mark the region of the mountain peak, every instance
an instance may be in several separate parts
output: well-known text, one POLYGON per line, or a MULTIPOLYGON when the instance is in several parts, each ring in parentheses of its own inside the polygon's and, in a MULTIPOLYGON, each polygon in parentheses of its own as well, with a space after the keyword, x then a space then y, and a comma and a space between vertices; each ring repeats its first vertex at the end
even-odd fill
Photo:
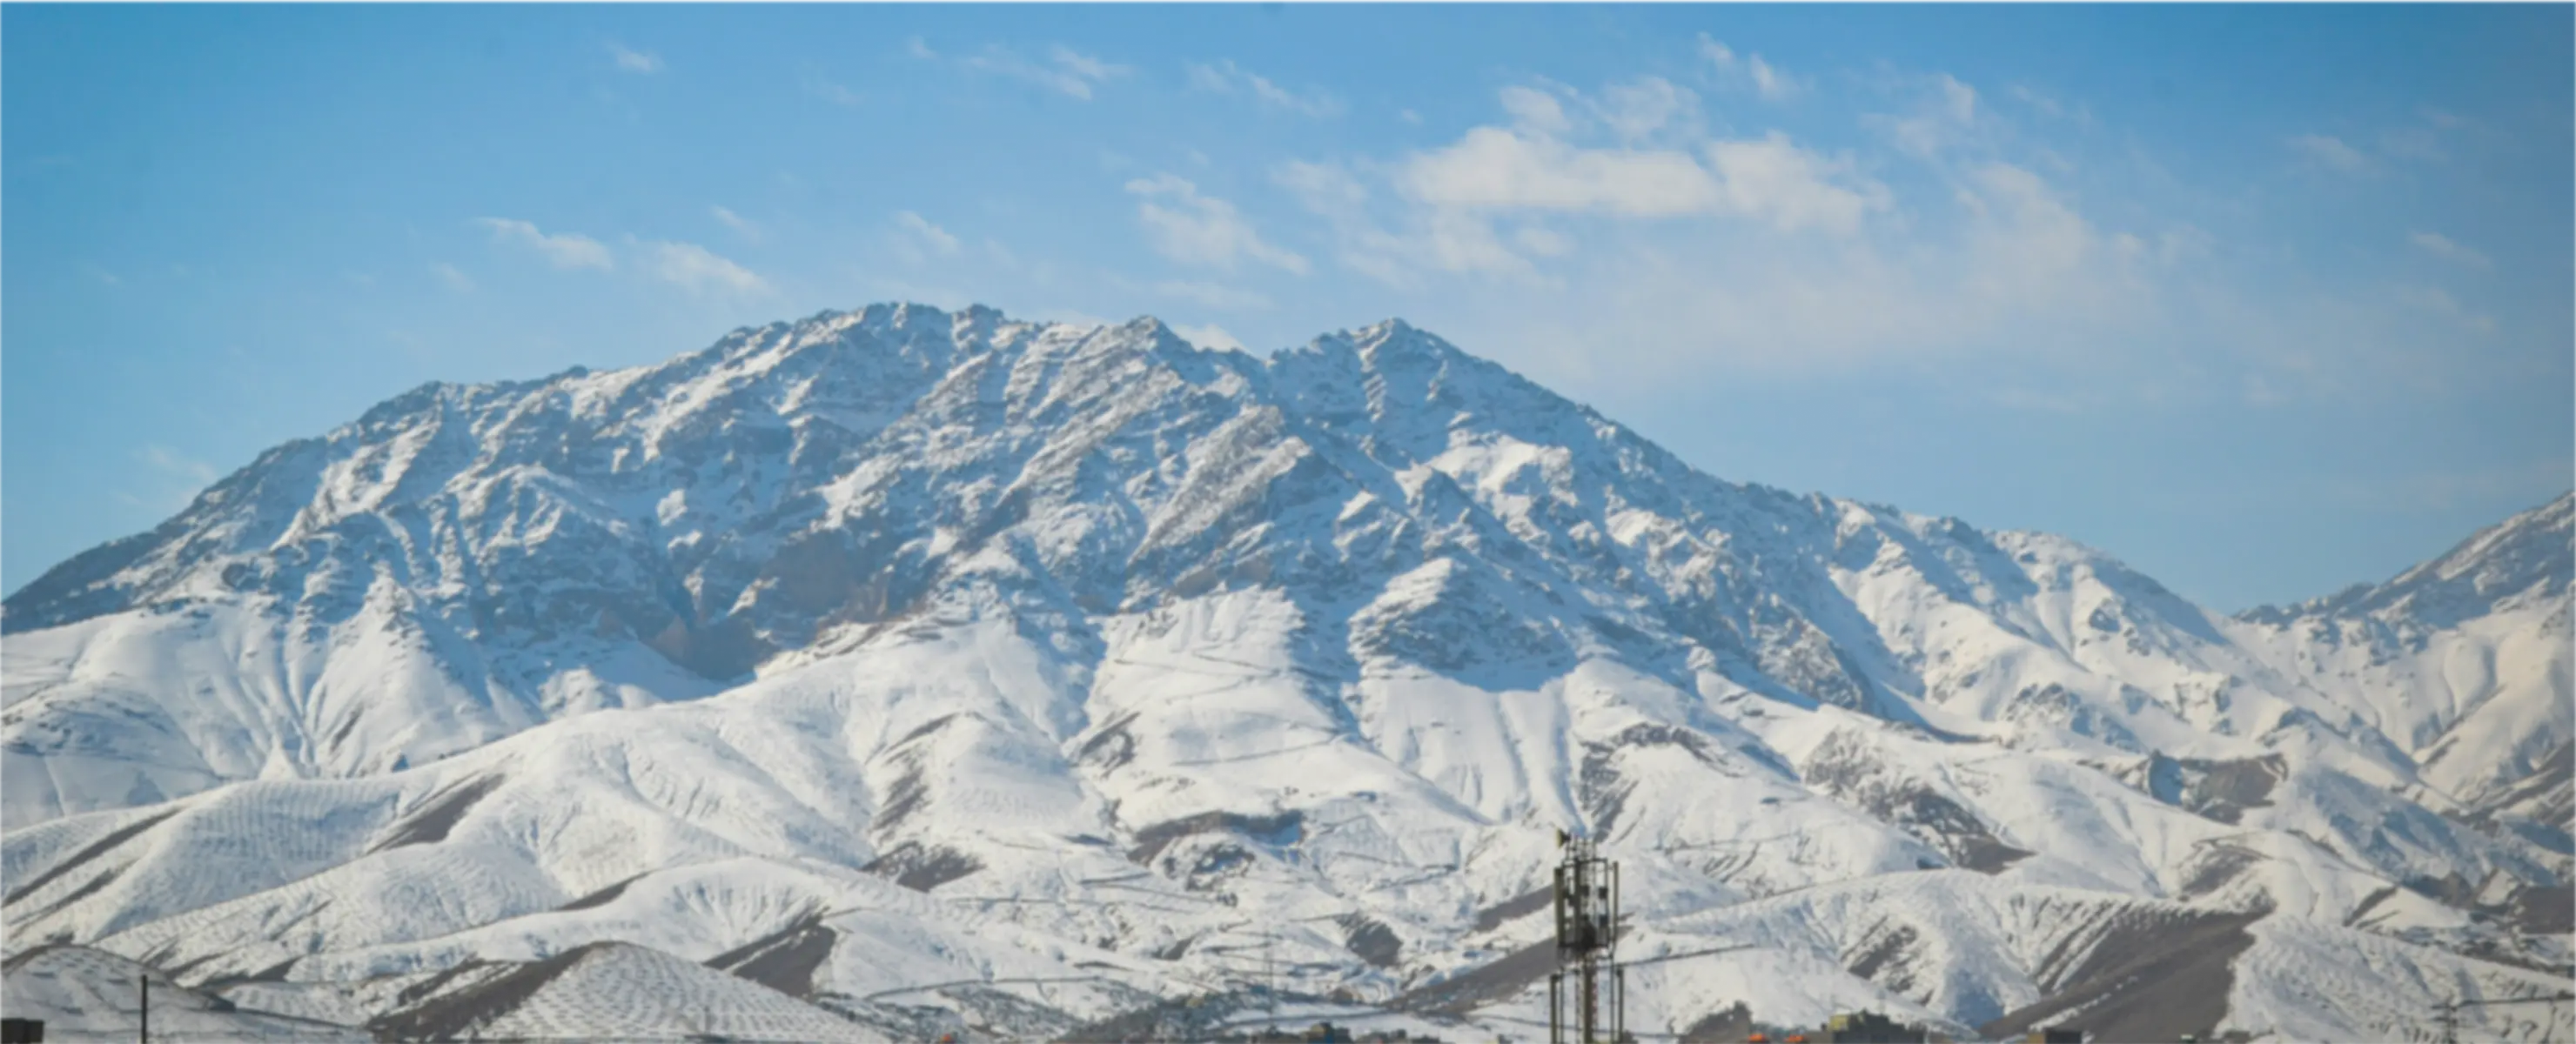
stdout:
MULTIPOLYGON (((1331 334, 1267 359, 1194 348, 1159 319, 1049 325, 899 302, 734 331, 712 348, 653 365, 539 382, 426 386, 324 436, 271 450, 151 534, 91 551, 5 603, 8 711, 0 725, 13 934, 134 948, 204 981, 333 990, 383 974, 558 954, 426 1003, 556 1010, 600 994, 673 997, 767 975, 796 996, 883 997, 981 978, 1011 1036, 1070 1037, 1052 1005, 1106 1010, 1231 972, 1222 955, 1275 942, 1302 991, 1382 997, 1483 966, 1544 889, 1548 827, 1579 828, 1636 868, 1638 922, 1667 954, 1764 940, 1758 962, 1834 988, 1849 1007, 1973 973, 1986 979, 1923 1010, 1978 1025, 2053 988, 1981 954, 2074 952, 1987 917, 2032 897, 2092 913, 2046 919, 2080 935, 2149 906, 2175 916, 2281 906, 2271 924, 2469 940, 2465 904, 2563 886, 2558 865, 2423 804, 2428 786, 2465 800, 2563 765, 2566 643, 2526 615, 2431 636, 2392 664, 2499 663, 2494 675, 2366 675, 2380 649, 2219 620, 2075 542, 1713 479, 1596 413, 1397 319, 1331 334), (2393 713, 2428 693, 2448 707, 2419 729, 2393 713), (585 947, 629 935, 684 956, 585 947), (1907 917, 1854 966, 1851 942, 1907 917), (1085 1002, 1076 968, 1118 980, 1085 1002)), ((2480 536, 2407 582, 2492 593, 2565 567, 2568 504, 2480 536)), ((925 1036, 909 1001, 886 1005, 888 1036, 925 1036)), ((2476 938, 2553 961, 2561 941, 2476 938)), ((2387 1038, 2341 1023, 2301 1039, 2387 1038)), ((2425 947, 2405 981, 2443 980, 2425 947)))
POLYGON ((2303 617, 2331 618, 2394 614, 2414 618, 2433 626, 2444 626, 2539 599, 2564 596, 2576 582, 2576 491, 2568 492, 2477 532, 2438 557, 2413 566, 2382 584, 2359 583, 2333 594, 2285 606, 2260 606, 2238 614, 2241 620, 2278 626, 2303 617))

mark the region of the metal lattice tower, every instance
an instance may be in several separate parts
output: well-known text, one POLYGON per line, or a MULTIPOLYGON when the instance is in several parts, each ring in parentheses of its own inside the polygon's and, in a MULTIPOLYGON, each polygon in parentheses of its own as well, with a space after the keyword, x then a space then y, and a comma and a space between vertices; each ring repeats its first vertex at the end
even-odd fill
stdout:
POLYGON ((1560 830, 1557 841, 1566 854, 1555 871, 1554 906, 1557 941, 1557 970, 1550 974, 1550 1044, 1616 1044, 1624 1038, 1624 973, 1613 962, 1618 934, 1618 864, 1600 857, 1592 839, 1572 837, 1560 830))

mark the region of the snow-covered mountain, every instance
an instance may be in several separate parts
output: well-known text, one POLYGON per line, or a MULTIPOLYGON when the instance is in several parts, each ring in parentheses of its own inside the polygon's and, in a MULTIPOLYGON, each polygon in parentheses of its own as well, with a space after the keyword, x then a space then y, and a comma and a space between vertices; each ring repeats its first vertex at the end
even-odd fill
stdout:
MULTIPOLYGON (((2523 516, 2382 587, 2227 619, 2074 542, 1712 479, 1592 411, 1399 322, 1328 336, 1267 359, 1195 348, 1152 319, 1097 329, 881 305, 746 331, 656 367, 409 392, 325 437, 273 449, 158 529, 72 558, 0 605, 0 792, 9 947, 71 943, 129 957, 260 1010, 403 1033, 558 1032, 606 990, 678 991, 744 1009, 736 1033, 831 1012, 874 1035, 1055 1035, 1107 1019, 1238 1010, 1198 999, 1272 982, 1346 1019, 1528 1018, 1554 828, 1588 831, 1625 863, 1639 958, 1631 1025, 1675 1032, 1740 999, 1774 1023, 1870 1005, 1969 1030, 2056 1022, 2380 1040, 2431 1027, 2437 1002, 2553 991, 2569 969, 2569 498, 2523 516), (2198 1008, 2138 993, 2124 960, 2175 953, 2198 1008), (699 964, 760 984, 752 994, 693 977, 699 964)), ((2550 1029, 2534 1007, 2465 1013, 2515 1040, 2550 1029)))
POLYGON ((2346 694, 2376 730, 2406 750, 2419 763, 2421 781, 2446 801, 2481 812, 2503 812, 2529 826, 2564 828, 2567 824, 2571 735, 2576 735, 2576 702, 2570 701, 2570 575, 2576 575, 2576 496, 2571 494, 2482 531, 2449 552, 2378 586, 2358 585, 2341 593, 2287 608, 2267 607, 2244 614, 2236 636, 2321 690, 2346 694))

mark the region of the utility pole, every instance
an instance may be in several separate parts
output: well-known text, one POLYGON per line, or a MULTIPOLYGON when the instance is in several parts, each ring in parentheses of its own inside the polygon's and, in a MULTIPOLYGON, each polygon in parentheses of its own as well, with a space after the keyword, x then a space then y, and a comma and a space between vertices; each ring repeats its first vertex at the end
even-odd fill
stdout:
POLYGON ((1618 934, 1618 865, 1599 856, 1595 842, 1558 831, 1558 844, 1566 853, 1555 872, 1553 893, 1557 935, 1558 968, 1550 976, 1550 1044, 1617 1044, 1624 1035, 1624 971, 1613 964, 1618 934), (1565 991, 1570 977, 1573 992, 1570 1012, 1565 991), (1611 972, 1605 992, 1602 972, 1607 968, 1611 972))
POLYGON ((147 969, 138 975, 141 989, 140 996, 140 1039, 143 1044, 150 1044, 149 1017, 149 971, 147 969))

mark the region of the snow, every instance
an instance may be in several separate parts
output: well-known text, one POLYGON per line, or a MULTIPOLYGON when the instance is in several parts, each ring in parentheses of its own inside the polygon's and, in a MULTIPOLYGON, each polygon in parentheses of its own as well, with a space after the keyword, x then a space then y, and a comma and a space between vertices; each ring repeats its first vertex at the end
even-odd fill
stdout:
POLYGON ((243 1010, 225 1000, 180 987, 164 975, 117 955, 89 948, 64 946, 31 951, 12 958, 0 987, 0 1004, 12 1017, 42 1020, 48 1041, 126 1041, 135 1039, 146 1025, 144 977, 150 978, 148 1024, 152 1036, 166 1040, 245 1040, 311 1042, 364 1042, 373 1038, 348 1026, 261 1011, 243 1010))
MULTIPOLYGON (((740 1012, 727 1032, 868 1034, 1046 1036, 1151 1004, 1277 979, 1337 1019, 1538 942, 1545 918, 1482 919, 1546 883, 1555 829, 1591 832, 1624 864, 1637 957, 1750 947, 1639 967, 1630 1024, 1677 1030, 1740 998, 1770 1023, 1869 1006, 1965 1031, 2057 995, 2102 940, 2174 924, 2248 933, 2222 1013, 2230 1026, 2338 1040, 2422 1031, 2437 999, 2517 991, 2572 962, 2567 938, 2514 924, 2516 905, 2569 883, 2568 823, 2517 825, 2568 750, 2569 499, 2515 519, 2385 586, 2225 619, 2079 543, 1713 479, 1590 411, 1400 322, 1330 336, 1266 360, 1194 348, 1152 319, 1092 329, 880 305, 750 330, 662 365, 501 386, 425 386, 324 437, 268 453, 142 541, 47 573, 0 613, 0 809, 10 952, 57 940, 146 961, 254 1007, 355 1026, 546 969, 544 984, 491 1016, 518 1032, 689 1033, 687 1005, 618 1021, 638 990, 740 1012)), ((1527 990, 1472 1014, 1471 1028, 1522 1035, 1541 1001, 1527 990)))

